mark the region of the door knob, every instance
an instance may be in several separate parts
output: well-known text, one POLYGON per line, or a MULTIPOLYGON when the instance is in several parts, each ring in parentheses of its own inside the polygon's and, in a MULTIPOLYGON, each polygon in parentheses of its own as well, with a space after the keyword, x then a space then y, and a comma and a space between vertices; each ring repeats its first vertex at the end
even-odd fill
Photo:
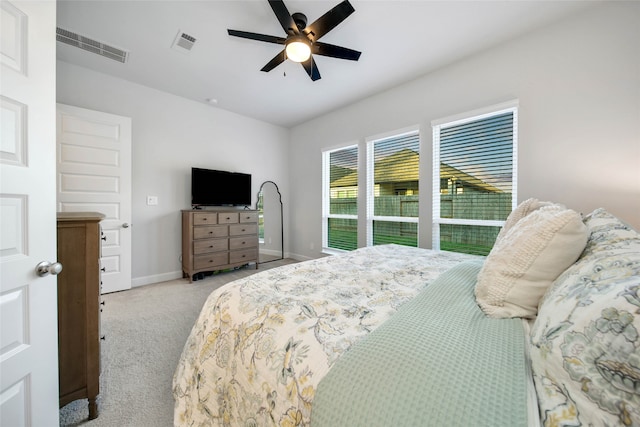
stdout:
POLYGON ((62 264, 58 262, 52 263, 46 261, 42 261, 36 266, 35 270, 37 274, 41 277, 47 276, 48 274, 57 275, 61 272, 63 268, 62 264))
POLYGON ((129 228, 129 224, 127 223, 123 223, 122 226, 122 228, 129 228))

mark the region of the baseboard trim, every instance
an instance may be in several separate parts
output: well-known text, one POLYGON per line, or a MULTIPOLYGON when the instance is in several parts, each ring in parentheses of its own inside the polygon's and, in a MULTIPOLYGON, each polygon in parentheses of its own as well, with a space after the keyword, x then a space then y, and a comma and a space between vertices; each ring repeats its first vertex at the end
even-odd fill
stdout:
POLYGON ((131 284, 132 288, 171 280, 179 279, 183 277, 183 271, 176 271, 174 272, 164 273, 160 274, 145 276, 144 277, 132 278, 131 284))
MULTIPOLYGON (((183 278, 183 271, 174 271, 176 272, 171 272, 159 274, 140 277, 136 278, 132 278, 131 282, 132 288, 156 283, 178 279, 183 278)), ((287 252, 285 254, 285 258, 291 258, 297 261, 305 261, 315 259, 315 258, 297 254, 287 252)))
POLYGON ((287 258, 291 258, 297 261, 306 261, 310 260, 315 259, 314 257, 310 257, 303 255, 291 253, 287 252, 285 257, 287 258))

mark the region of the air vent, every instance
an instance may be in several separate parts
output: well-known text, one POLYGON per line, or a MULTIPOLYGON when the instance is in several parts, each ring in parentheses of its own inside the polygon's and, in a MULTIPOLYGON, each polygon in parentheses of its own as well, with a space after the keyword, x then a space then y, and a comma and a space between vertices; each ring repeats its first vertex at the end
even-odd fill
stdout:
POLYGON ((128 58, 129 52, 106 44, 92 39, 58 27, 56 29, 56 37, 57 41, 76 47, 122 63, 126 62, 128 58))
POLYGON ((189 52, 193 47, 196 41, 196 38, 192 36, 181 31, 179 31, 173 43, 172 48, 184 52, 189 52))

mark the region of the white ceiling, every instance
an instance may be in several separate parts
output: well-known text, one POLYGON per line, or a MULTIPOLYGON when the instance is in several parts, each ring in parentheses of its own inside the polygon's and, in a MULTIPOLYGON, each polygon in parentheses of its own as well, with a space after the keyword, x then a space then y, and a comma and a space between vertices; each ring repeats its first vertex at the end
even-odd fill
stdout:
MULTIPOLYGON (((124 64, 57 42, 58 59, 203 103, 210 99, 218 101, 210 105, 281 126, 291 127, 342 106, 349 104, 425 74, 433 70, 580 11, 596 3, 589 1, 400 1, 350 0, 356 11, 320 41, 362 51, 360 60, 355 62, 314 55, 322 79, 312 82, 300 64, 287 61, 268 73, 259 70, 283 48, 279 45, 232 37, 227 34, 227 28, 285 37, 284 32, 266 0, 202 1, 139 0, 135 1, 58 0, 57 26, 130 52, 128 61, 124 64), (182 52, 171 48, 179 30, 197 38, 191 52, 182 52)), ((311 23, 341 1, 284 0, 290 13, 303 12, 311 23)))

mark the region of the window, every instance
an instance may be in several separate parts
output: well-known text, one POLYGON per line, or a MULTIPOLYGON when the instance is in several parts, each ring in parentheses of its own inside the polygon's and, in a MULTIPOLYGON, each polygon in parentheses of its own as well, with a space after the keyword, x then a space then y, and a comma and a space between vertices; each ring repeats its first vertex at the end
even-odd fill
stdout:
POLYGON ((367 142, 367 246, 391 243, 418 247, 418 206, 419 184, 419 132, 416 130, 387 138, 374 140, 367 142))
POLYGON ((358 211, 357 207, 358 187, 358 150, 356 145, 323 152, 323 245, 324 249, 352 250, 357 248, 357 221, 358 211))
POLYGON ((516 203, 517 106, 513 104, 499 106, 486 113, 477 113, 469 117, 445 121, 433 125, 433 248, 458 252, 487 255, 492 248, 500 228, 516 203))

